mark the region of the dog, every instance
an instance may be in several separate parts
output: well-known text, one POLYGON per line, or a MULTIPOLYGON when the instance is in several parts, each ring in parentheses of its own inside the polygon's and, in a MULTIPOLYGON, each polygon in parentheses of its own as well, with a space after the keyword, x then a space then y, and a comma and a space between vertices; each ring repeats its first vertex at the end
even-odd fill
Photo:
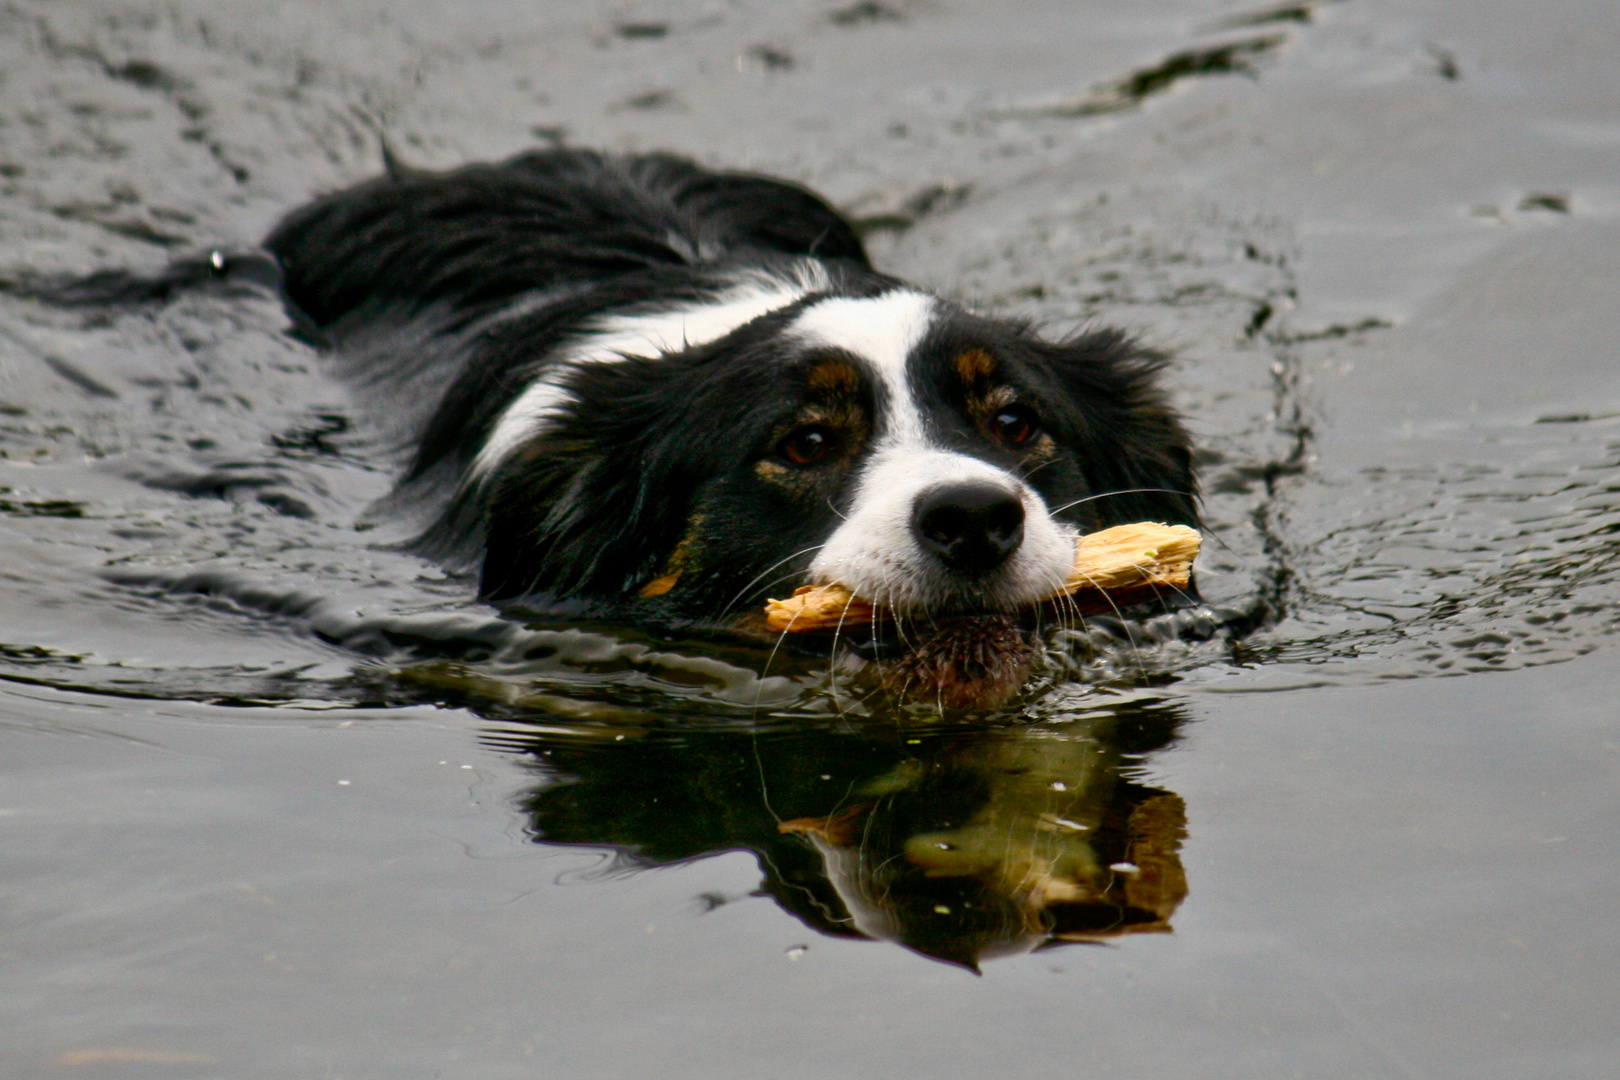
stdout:
POLYGON ((1077 534, 1139 519, 1199 525, 1190 438, 1157 380, 1165 358, 1111 328, 1048 341, 1022 322, 990 318, 874 270, 853 226, 817 195, 780 179, 707 169, 677 156, 553 149, 440 173, 396 171, 292 211, 268 237, 291 316, 392 429, 405 455, 403 474, 384 512, 412 524, 414 550, 479 576, 481 597, 530 610, 674 628, 756 628, 761 605, 801 584, 837 581, 895 613, 891 627, 850 627, 838 649, 851 665, 877 660, 908 693, 959 704, 1005 698, 1028 673, 1035 636, 1070 568, 1077 534))

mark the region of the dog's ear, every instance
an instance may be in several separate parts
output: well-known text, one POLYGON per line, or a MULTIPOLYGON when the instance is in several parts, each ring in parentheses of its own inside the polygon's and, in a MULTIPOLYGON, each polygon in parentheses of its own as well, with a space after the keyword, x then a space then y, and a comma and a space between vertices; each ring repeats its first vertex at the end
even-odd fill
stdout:
POLYGON ((1170 405, 1158 378, 1169 357, 1141 346, 1123 332, 1109 329, 1088 332, 1061 342, 1036 344, 1038 366, 1056 393, 1052 413, 1042 419, 1075 454, 1093 492, 1103 496, 1089 504, 1100 526, 1150 520, 1199 526, 1197 481, 1193 465, 1191 441, 1178 413, 1170 405))
POLYGON ((490 600, 525 596, 617 598, 648 576, 678 539, 694 480, 688 457, 668 447, 670 388, 686 364, 673 358, 657 361, 633 359, 582 367, 571 381, 571 405, 552 422, 545 436, 512 454, 489 481, 488 524, 481 593, 490 600))
POLYGON ((763 426, 772 407, 715 346, 655 359, 627 358, 612 363, 581 365, 566 382, 572 404, 550 424, 545 436, 513 454, 492 479, 482 593, 491 600, 535 594, 614 601, 629 598, 659 573, 684 535, 707 483, 731 471, 753 450, 752 431, 763 426))

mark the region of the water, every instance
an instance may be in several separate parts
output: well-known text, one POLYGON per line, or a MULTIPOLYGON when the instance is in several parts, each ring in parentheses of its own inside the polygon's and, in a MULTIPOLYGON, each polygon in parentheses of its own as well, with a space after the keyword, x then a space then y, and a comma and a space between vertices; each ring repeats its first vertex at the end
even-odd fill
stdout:
POLYGON ((468 583, 382 548, 355 521, 390 482, 384 455, 269 297, 197 294, 147 312, 65 313, 0 295, 0 881, 4 1072, 62 1076, 975 1076, 1088 1067, 1127 1076, 1609 1076, 1615 1059, 1617 673, 1613 658, 1620 571, 1620 243, 1614 13, 1604 4, 1323 4, 1270 8, 1188 0, 1129 6, 1028 1, 981 10, 930 5, 453 5, 7 4, 0 20, 0 274, 161 264, 175 252, 253 242, 288 207, 380 169, 380 144, 426 168, 500 156, 545 141, 678 151, 810 182, 861 221, 880 266, 983 307, 1064 328, 1095 318, 1130 326, 1178 356, 1170 381, 1202 444, 1212 532, 1200 578, 1212 602, 1268 614, 1244 639, 1106 651, 996 715, 949 725, 862 699, 813 664, 599 626, 520 626, 471 601, 468 583))

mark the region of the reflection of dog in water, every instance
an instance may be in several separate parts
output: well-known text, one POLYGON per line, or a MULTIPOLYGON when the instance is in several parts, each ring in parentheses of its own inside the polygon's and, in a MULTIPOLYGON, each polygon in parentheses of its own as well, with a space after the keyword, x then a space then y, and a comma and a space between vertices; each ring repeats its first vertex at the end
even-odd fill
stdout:
POLYGON ((617 846, 625 867, 663 864, 746 847, 757 854, 766 875, 760 889, 804 922, 829 935, 893 940, 929 956, 973 967, 984 959, 1063 941, 1093 941, 1133 932, 1163 930, 1188 889, 1178 856, 1185 819, 1180 797, 1127 779, 1132 761, 1171 740, 1178 717, 1174 710, 1148 704, 1041 725, 974 730, 905 729, 906 736, 802 727, 760 734, 699 728, 631 729, 624 740, 581 731, 523 734, 513 725, 490 741, 503 749, 531 754, 549 780, 525 799, 536 838, 545 842, 617 846))
POLYGON ((1066 580, 1078 532, 1144 519, 1197 525, 1188 439, 1154 383, 1160 360, 1108 329, 1048 342, 1020 323, 986 318, 873 271, 853 229, 818 197, 778 180, 705 170, 678 158, 555 150, 442 174, 402 173, 329 196, 288 216, 266 242, 284 269, 284 293, 305 331, 330 350, 411 452, 390 512, 419 521, 421 551, 480 572, 482 595, 536 609, 670 626, 754 624, 763 601, 802 582, 838 580, 899 616, 895 629, 851 626, 840 643, 846 664, 882 659, 914 693, 966 704, 1004 696, 1024 679, 1043 605, 1066 580))
POLYGON ((853 805, 827 817, 790 820, 779 828, 809 837, 825 861, 828 875, 858 929, 867 936, 901 942, 923 953, 969 965, 994 956, 1025 951, 1051 940, 1090 941, 1126 933, 1169 930, 1169 917, 1187 893, 1178 853, 1184 830, 1184 808, 1179 796, 1121 781, 1107 749, 1085 739, 996 739, 927 765, 912 761, 864 786, 853 805))

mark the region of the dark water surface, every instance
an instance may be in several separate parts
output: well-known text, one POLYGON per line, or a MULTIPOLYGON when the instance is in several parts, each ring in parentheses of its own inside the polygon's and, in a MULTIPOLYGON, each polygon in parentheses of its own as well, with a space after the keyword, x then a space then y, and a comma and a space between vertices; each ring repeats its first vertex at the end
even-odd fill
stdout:
POLYGON ((1093 318, 1126 325, 1178 355, 1170 380, 1203 445, 1212 534, 1199 574, 1211 602, 1263 618, 1242 640, 1067 646, 1070 659, 1010 710, 949 724, 862 698, 809 663, 592 626, 523 626, 471 601, 469 584, 385 548, 357 521, 390 480, 375 440, 266 295, 195 294, 151 310, 62 312, 0 292, 0 1068, 5 1076, 655 1077, 1612 1077, 1620 1060, 1620 663, 1620 11, 1607 1, 1248 5, 1214 0, 684 4, 80 2, 0 2, 0 285, 30 273, 159 266, 176 254, 254 242, 290 206, 380 170, 382 140, 410 164, 442 168, 550 142, 680 152, 809 182, 860 221, 880 266, 985 308, 1067 328, 1093 318))

